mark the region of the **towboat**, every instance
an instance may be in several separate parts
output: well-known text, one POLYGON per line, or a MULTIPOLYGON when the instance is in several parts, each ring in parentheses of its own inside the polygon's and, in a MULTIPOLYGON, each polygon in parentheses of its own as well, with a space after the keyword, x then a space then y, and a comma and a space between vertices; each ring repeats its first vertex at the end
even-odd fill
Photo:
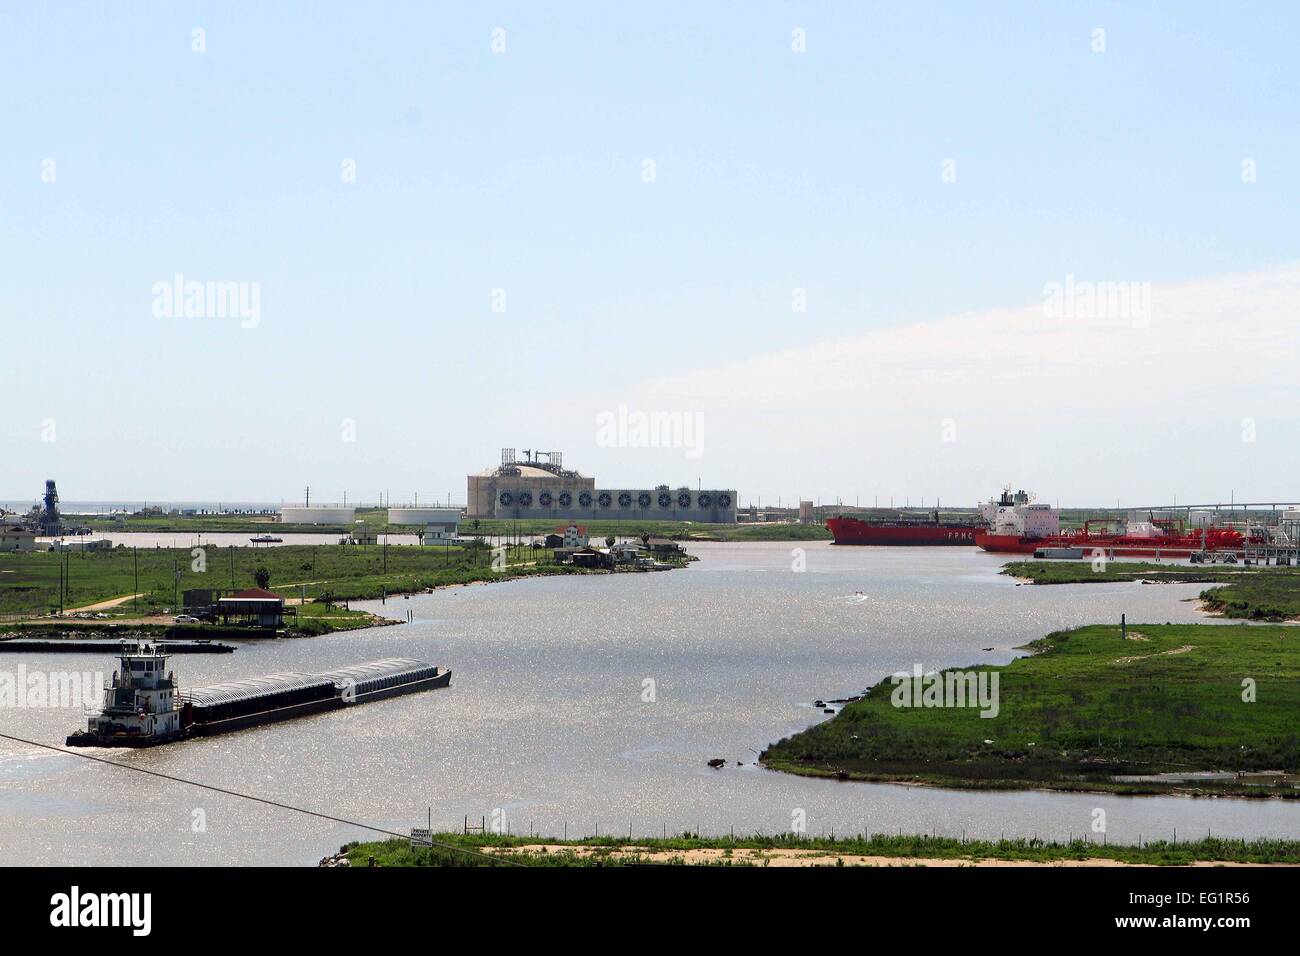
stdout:
POLYGON ((451 670, 410 658, 392 658, 353 665, 321 674, 280 673, 181 690, 167 664, 168 654, 155 644, 125 645, 120 657, 121 668, 106 686, 102 711, 88 718, 87 727, 66 737, 67 746, 147 747, 196 736, 207 736, 450 685, 451 670))

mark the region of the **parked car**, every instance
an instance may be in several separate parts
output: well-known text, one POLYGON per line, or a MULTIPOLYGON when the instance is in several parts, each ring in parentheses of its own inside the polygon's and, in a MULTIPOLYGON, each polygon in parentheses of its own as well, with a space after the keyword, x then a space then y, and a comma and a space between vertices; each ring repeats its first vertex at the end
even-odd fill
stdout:
POLYGON ((200 623, 199 618, 186 614, 176 615, 174 619, 175 623, 182 624, 195 624, 200 623))

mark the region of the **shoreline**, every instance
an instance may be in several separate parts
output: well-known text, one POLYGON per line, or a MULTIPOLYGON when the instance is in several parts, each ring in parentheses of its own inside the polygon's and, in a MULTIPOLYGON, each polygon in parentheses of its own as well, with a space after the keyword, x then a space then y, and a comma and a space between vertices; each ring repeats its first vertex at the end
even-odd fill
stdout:
POLYGON ((865 783, 959 791, 998 792, 1091 793, 1137 798, 1156 796, 1174 796, 1192 799, 1207 798, 1228 798, 1248 800, 1300 800, 1300 787, 1230 786, 1214 787, 1207 785, 1199 787, 1182 782, 1163 784, 1157 782, 1103 781, 1069 781, 1017 780, 1010 778, 994 780, 940 776, 926 777, 919 774, 891 774, 884 772, 870 772, 804 765, 782 761, 767 761, 760 758, 759 765, 769 771, 819 779, 830 779, 847 783, 865 783))
POLYGON ((350 843, 320 861, 319 867, 396 867, 525 865, 538 866, 625 866, 645 865, 770 867, 775 868, 841 866, 1027 867, 1300 866, 1300 840, 1248 840, 1208 838, 1186 842, 1144 841, 1139 845, 1108 843, 1103 836, 1059 842, 1034 839, 971 840, 923 835, 858 834, 845 837, 811 837, 807 833, 708 838, 689 833, 659 838, 592 838, 574 839, 450 832, 430 834, 431 847, 411 847, 409 841, 395 839, 350 843))
POLYGON ((216 636, 218 624, 179 625, 174 618, 188 610, 179 593, 195 587, 211 599, 214 589, 238 588, 237 579, 254 582, 259 572, 270 579, 269 587, 294 611, 279 628, 283 637, 303 637, 389 623, 386 614, 376 614, 373 621, 348 611, 349 601, 378 601, 468 584, 485 584, 536 576, 639 573, 685 568, 699 558, 682 550, 658 556, 653 569, 620 564, 602 569, 555 563, 550 550, 530 548, 498 553, 483 547, 432 550, 419 547, 316 546, 288 545, 276 549, 224 548, 211 553, 212 570, 207 569, 208 554, 177 549, 129 550, 122 548, 75 555, 65 598, 70 607, 59 610, 67 557, 42 553, 0 556, 0 570, 16 588, 7 593, 0 635, 37 632, 124 633, 129 628, 143 634, 159 631, 186 637, 216 636))
POLYGON ((1289 566, 1250 566, 1209 569, 1187 565, 1153 565, 1148 562, 1112 562, 1095 571, 1089 562, 1057 562, 1013 560, 1004 564, 1000 573, 1014 579, 1018 586, 1028 585, 1091 584, 1139 582, 1145 584, 1181 583, 1207 585, 1200 593, 1197 610, 1215 618, 1277 624, 1300 624, 1300 571, 1289 566))

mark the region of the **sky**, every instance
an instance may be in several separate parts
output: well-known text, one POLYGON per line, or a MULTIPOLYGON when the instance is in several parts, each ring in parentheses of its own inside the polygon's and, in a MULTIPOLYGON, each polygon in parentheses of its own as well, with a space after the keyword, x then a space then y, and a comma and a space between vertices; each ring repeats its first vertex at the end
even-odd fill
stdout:
POLYGON ((496 464, 502 447, 552 450, 603 486, 685 485, 737 489, 741 502, 977 502, 1012 484, 1067 506, 1296 499, 1300 314, 1300 73, 1293 56, 1300 11, 1293 3, 1033 3, 293 4, 140 2, 0 5, 0 408, 0 500, 33 500, 52 476, 65 500, 298 501, 309 484, 313 501, 465 501, 465 474, 496 464))

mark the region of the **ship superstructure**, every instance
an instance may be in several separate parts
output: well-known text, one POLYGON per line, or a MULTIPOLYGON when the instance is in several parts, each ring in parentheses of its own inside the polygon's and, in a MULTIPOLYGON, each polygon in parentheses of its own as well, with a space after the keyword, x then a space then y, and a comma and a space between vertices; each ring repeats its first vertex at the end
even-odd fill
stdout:
POLYGON ((119 658, 120 667, 105 686, 102 711, 88 718, 86 732, 73 736, 86 740, 112 741, 111 746, 149 746, 175 739, 182 734, 174 673, 167 667, 168 655, 152 644, 142 642, 134 645, 125 644, 119 658))

